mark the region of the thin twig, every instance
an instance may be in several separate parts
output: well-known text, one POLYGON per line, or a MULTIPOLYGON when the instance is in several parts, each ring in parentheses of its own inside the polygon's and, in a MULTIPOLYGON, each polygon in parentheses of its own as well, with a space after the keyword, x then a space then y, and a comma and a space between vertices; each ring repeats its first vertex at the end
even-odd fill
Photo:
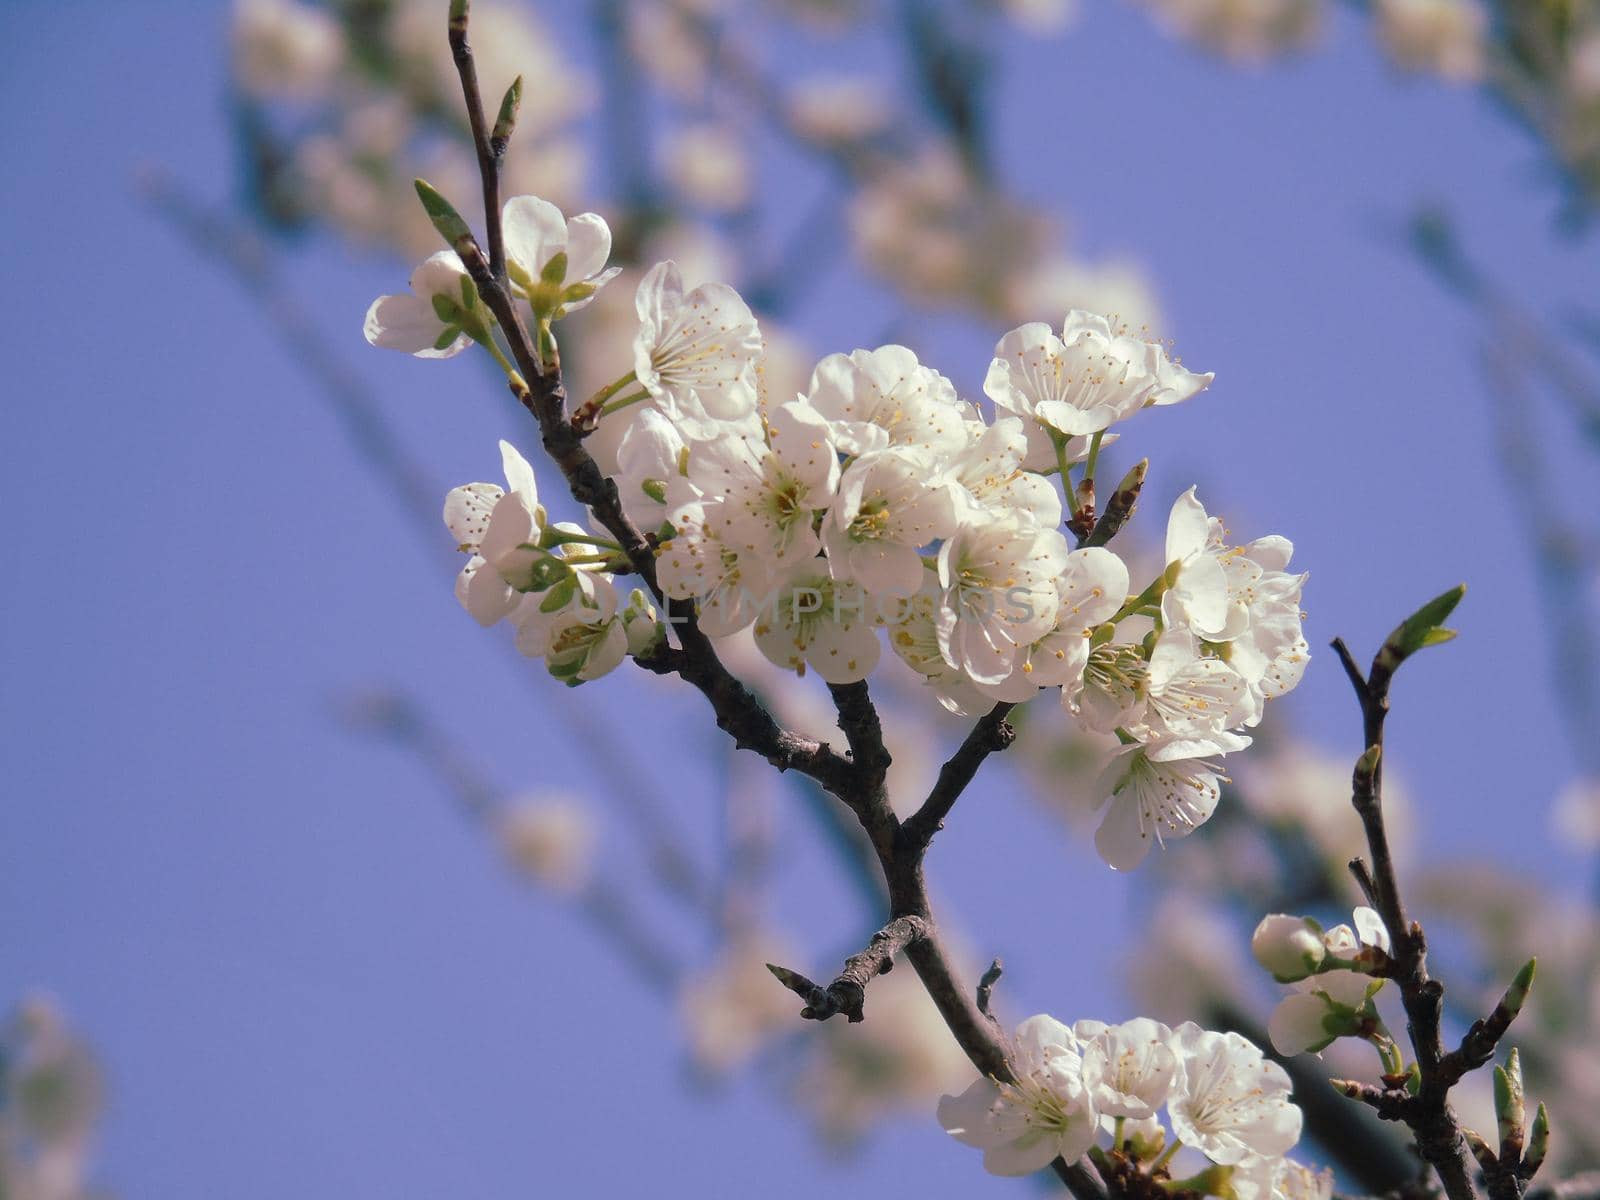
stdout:
POLYGON ((1379 1109, 1380 1115, 1404 1121, 1412 1130, 1423 1158, 1434 1167, 1450 1200, 1473 1200, 1476 1195, 1461 1127, 1449 1102, 1450 1078, 1440 1069, 1444 1054, 1441 1036, 1443 985, 1428 976, 1425 940, 1421 925, 1407 919, 1385 824, 1382 803, 1382 761, 1389 681, 1403 658, 1391 635, 1375 657, 1370 671, 1364 676, 1343 641, 1336 638, 1332 644, 1354 688, 1362 711, 1364 752, 1358 761, 1352 777, 1352 802, 1364 826, 1371 860, 1370 873, 1362 885, 1371 884, 1374 904, 1387 929, 1393 945, 1394 975, 1408 1019, 1408 1029, 1420 1076, 1415 1096, 1401 1093, 1379 1109))
POLYGON ((850 1023, 862 1022, 867 985, 873 978, 891 971, 894 957, 925 936, 928 931, 928 923, 920 917, 908 916, 894 919, 874 934, 866 948, 848 959, 839 975, 824 988, 796 972, 768 963, 768 968, 785 986, 805 1000, 806 1004, 800 1015, 805 1019, 822 1021, 843 1013, 850 1023))

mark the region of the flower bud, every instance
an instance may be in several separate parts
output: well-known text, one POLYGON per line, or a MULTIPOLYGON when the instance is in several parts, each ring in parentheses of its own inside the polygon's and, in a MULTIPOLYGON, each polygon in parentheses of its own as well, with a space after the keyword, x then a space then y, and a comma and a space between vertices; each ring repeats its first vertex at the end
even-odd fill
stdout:
POLYGON ((1315 973, 1326 955, 1320 926, 1309 918, 1279 914, 1270 914, 1261 920, 1252 936, 1251 949, 1255 959, 1281 983, 1303 979, 1315 973))

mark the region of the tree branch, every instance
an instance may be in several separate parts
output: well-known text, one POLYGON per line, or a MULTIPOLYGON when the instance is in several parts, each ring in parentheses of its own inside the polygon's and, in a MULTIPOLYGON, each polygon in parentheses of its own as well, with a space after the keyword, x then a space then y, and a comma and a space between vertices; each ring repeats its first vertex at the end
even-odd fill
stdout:
POLYGON ((958 750, 942 767, 934 788, 923 804, 902 826, 902 838, 909 845, 925 849, 964 790, 970 783, 989 754, 1009 747, 1015 737, 1015 732, 1006 719, 1014 705, 1009 703, 998 703, 978 721, 958 750))
POLYGON ((864 950, 848 958, 840 974, 826 987, 819 986, 797 972, 769 963, 768 968, 781 983, 807 1002, 800 1015, 805 1019, 822 1021, 839 1014, 845 1015, 849 1023, 859 1023, 864 1019, 863 1010, 867 982, 891 970, 895 956, 926 936, 929 926, 923 918, 908 916, 894 919, 877 932, 864 950))
POLYGON ((1397 642, 1398 629, 1384 644, 1364 677, 1341 638, 1332 643, 1357 695, 1362 714, 1365 751, 1356 764, 1352 779, 1352 802, 1364 825, 1372 868, 1363 885, 1370 881, 1373 903, 1384 922, 1393 945, 1394 975, 1408 1020, 1408 1029, 1420 1076, 1416 1094, 1378 1107, 1380 1115, 1403 1122, 1411 1128, 1422 1156, 1434 1168, 1450 1200, 1474 1200, 1476 1195, 1461 1128, 1449 1101, 1449 1089, 1456 1080, 1440 1069, 1444 1055, 1441 1034, 1443 985, 1428 975, 1425 937, 1421 925, 1407 919, 1385 825, 1381 794, 1384 724, 1388 711, 1388 686, 1405 653, 1397 642))

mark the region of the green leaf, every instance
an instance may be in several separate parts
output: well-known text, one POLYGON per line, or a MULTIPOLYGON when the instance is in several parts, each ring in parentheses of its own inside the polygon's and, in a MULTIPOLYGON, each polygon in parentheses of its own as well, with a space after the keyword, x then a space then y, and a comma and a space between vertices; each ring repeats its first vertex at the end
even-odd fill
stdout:
POLYGON ((1462 584, 1432 599, 1407 618, 1389 634, 1378 656, 1375 667, 1391 673, 1406 659, 1422 649, 1449 641, 1456 636, 1455 631, 1443 628, 1442 623, 1454 610, 1465 595, 1466 587, 1462 584))

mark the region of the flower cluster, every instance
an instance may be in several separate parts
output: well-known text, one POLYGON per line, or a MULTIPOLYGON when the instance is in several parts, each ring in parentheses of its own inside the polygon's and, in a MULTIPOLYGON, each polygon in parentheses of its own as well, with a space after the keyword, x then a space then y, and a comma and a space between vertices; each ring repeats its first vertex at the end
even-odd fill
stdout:
POLYGON ((1172 1162, 1182 1147, 1204 1156, 1208 1164, 1172 1186, 1208 1194, 1246 1196, 1329 1196, 1332 1176, 1317 1176, 1283 1157, 1299 1139, 1303 1114, 1291 1100, 1288 1074, 1240 1034, 1207 1031, 1190 1022, 1175 1029, 1143 1017, 1114 1026, 1083 1020, 1070 1027, 1042 1013, 1019 1024, 1013 1042, 1014 1081, 979 1080, 958 1096, 945 1096, 939 1107, 939 1120, 953 1137, 984 1152, 984 1167, 995 1175, 1026 1175, 1041 1170, 1058 1156, 1072 1163, 1089 1151, 1130 1161, 1149 1174, 1172 1178, 1172 1162))
MULTIPOLYGON (((772 663, 840 685, 865 679, 880 663, 883 638, 947 708, 965 714, 1028 701, 1053 688, 1071 720, 1117 744, 1096 796, 1106 809, 1095 844, 1113 868, 1132 869, 1156 842, 1186 835, 1208 819, 1218 799, 1221 757, 1248 746, 1266 701, 1295 686, 1307 660, 1299 603, 1304 576, 1287 571, 1292 545, 1279 536, 1233 546, 1190 488, 1171 507, 1162 570, 1135 585, 1121 556, 1090 538, 1098 457, 1135 413, 1187 401, 1212 382, 1113 319, 1073 310, 1060 327, 1026 323, 999 339, 983 383, 992 418, 910 350, 897 344, 831 355, 816 364, 803 393, 771 396, 764 386, 765 343, 754 313, 732 287, 715 282, 688 289, 671 260, 653 267, 636 288, 632 369, 584 406, 596 421, 630 421, 618 447, 616 479, 624 514, 656 542, 656 586, 714 638, 747 631, 772 663)), ((612 577, 630 566, 612 538, 546 519, 528 463, 502 442, 508 489, 479 482, 451 491, 444 516, 460 549, 472 555, 457 584, 462 603, 484 625, 511 617, 520 647, 570 684, 598 678, 664 635, 643 590, 622 603, 612 577)), ((512 292, 541 330, 591 299, 608 280, 609 229, 594 213, 567 220, 548 202, 520 196, 505 204, 504 227, 512 292)), ((432 256, 413 277, 413 296, 380 297, 367 314, 371 342, 436 358, 478 342, 509 372, 491 316, 452 252, 432 256)))
POLYGON ((1374 1003, 1385 982, 1379 973, 1388 965, 1391 946, 1389 935, 1377 911, 1365 906, 1353 910, 1354 927, 1342 924, 1325 931, 1310 917, 1270 914, 1261 921, 1252 937, 1252 954, 1280 982, 1291 984, 1293 992, 1282 1000, 1269 1020, 1269 1036, 1280 1054, 1319 1052, 1341 1036, 1370 1039, 1383 1052, 1393 1046, 1374 1003))

